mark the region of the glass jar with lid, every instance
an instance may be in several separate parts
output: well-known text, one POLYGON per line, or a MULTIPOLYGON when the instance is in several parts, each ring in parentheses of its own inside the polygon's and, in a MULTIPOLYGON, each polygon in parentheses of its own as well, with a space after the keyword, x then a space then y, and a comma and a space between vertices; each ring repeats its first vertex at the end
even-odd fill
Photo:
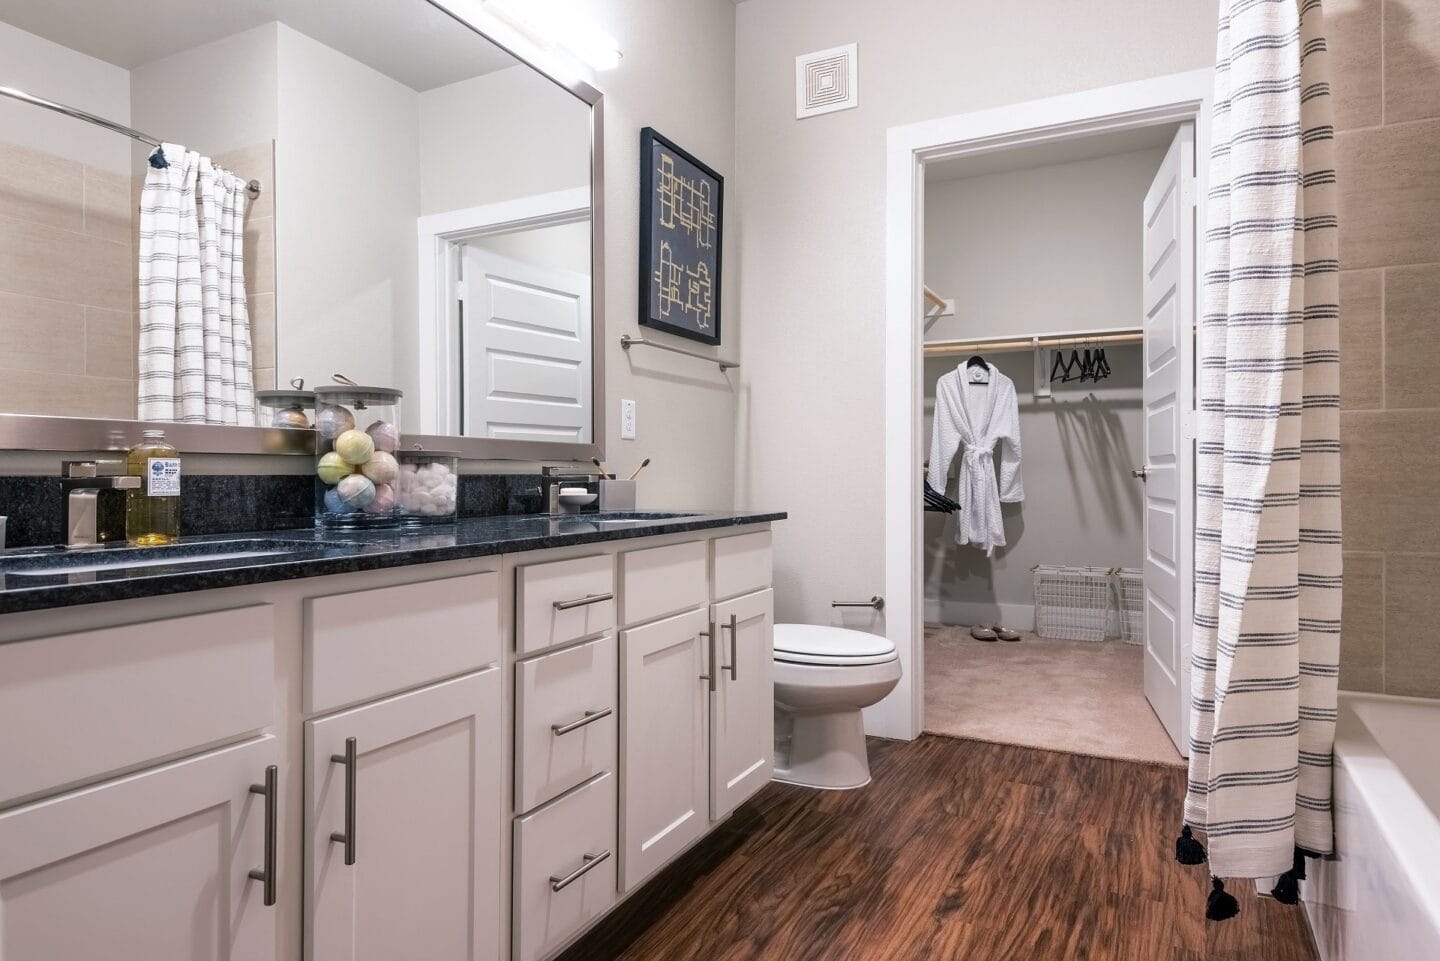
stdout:
POLYGON ((315 391, 305 389, 303 378, 294 378, 289 389, 262 390, 254 392, 258 410, 257 425, 263 427, 308 429, 312 426, 310 412, 315 408, 315 391))
POLYGON ((326 528, 363 528, 396 526, 400 517, 396 487, 399 476, 400 419, 402 391, 396 388, 363 386, 349 383, 322 386, 315 389, 315 525, 326 528))
POLYGON ((417 448, 399 452, 400 475, 396 492, 399 502, 403 524, 407 526, 420 526, 455 523, 457 517, 459 452, 451 451, 425 450, 417 448))

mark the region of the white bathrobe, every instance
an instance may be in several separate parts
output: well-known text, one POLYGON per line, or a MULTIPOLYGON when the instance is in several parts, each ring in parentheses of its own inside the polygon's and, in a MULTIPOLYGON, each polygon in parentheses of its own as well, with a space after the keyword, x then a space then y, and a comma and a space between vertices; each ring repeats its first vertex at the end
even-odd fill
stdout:
POLYGON ((973 383, 965 364, 941 377, 937 384, 928 480, 933 489, 944 492, 952 461, 959 451, 961 458, 957 501, 961 507, 957 521, 956 543, 977 545, 991 556, 995 547, 1006 544, 1000 504, 1023 501, 1023 488, 1020 472, 1021 448, 1017 397, 1014 382, 991 365, 987 365, 989 383, 973 383), (996 446, 1000 445, 998 482, 994 454, 996 446))

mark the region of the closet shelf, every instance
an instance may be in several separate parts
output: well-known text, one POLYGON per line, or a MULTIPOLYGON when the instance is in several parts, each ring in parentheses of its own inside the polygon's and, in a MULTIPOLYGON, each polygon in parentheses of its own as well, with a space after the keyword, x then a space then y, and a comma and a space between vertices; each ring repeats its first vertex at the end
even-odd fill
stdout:
POLYGON ((1143 333, 1140 328, 1117 328, 1089 334, 1082 332, 1071 332, 1020 337, 1009 335, 960 341, 954 340, 926 342, 922 349, 926 355, 1016 351, 1077 346, 1101 346, 1143 342, 1143 333))

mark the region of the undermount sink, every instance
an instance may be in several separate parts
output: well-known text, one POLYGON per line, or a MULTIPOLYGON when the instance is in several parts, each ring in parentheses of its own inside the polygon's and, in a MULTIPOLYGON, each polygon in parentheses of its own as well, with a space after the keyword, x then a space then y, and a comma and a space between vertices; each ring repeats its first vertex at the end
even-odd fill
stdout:
POLYGON ((156 567, 194 566, 280 556, 309 556, 340 545, 319 540, 243 539, 188 543, 142 548, 124 546, 77 548, 51 547, 10 555, 0 552, 0 574, 17 577, 46 577, 156 567))

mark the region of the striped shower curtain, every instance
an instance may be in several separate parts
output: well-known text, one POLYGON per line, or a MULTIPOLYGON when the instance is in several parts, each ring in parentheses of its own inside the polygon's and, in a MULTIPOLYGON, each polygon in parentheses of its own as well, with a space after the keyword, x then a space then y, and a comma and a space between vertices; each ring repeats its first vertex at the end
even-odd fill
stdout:
POLYGON ((1208 916, 1219 920, 1237 908, 1219 878, 1279 878, 1273 893, 1292 902, 1306 855, 1327 854, 1333 847, 1331 775, 1340 635, 1341 571, 1337 224, 1330 97, 1321 0, 1221 0, 1205 237, 1197 461, 1196 588, 1193 640, 1191 758, 1179 859, 1194 864, 1207 858, 1190 829, 1204 830, 1213 880, 1208 916))
POLYGON ((175 144, 165 144, 152 156, 141 195, 139 243, 139 304, 140 314, 138 416, 143 420, 252 426, 255 422, 251 346, 243 266, 243 222, 247 198, 243 180, 215 167, 210 160, 175 144))

